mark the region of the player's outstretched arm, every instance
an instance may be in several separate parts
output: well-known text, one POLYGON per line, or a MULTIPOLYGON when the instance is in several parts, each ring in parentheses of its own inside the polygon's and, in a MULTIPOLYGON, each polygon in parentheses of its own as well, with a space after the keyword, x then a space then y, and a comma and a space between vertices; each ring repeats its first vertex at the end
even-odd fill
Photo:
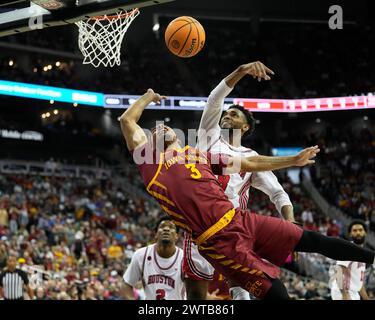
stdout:
POLYGON ((311 164, 316 163, 313 159, 320 150, 318 146, 314 146, 303 150, 298 154, 294 156, 273 157, 267 156, 261 156, 261 155, 249 157, 236 157, 230 158, 229 162, 225 171, 225 174, 229 174, 239 172, 247 172, 270 171, 277 170, 296 166, 300 167, 311 164))
POLYGON ((161 100, 166 98, 166 97, 154 92, 151 88, 146 93, 138 99, 124 112, 120 118, 121 129, 127 144, 127 146, 130 151, 147 143, 147 137, 141 127, 137 124, 145 108, 152 102, 159 104, 161 100))
POLYGON ((274 75, 274 72, 266 66, 261 61, 257 61, 241 65, 238 67, 215 87, 210 94, 206 105, 202 115, 199 127, 198 142, 200 146, 200 149, 207 149, 210 147, 205 145, 208 135, 211 140, 215 140, 216 136, 220 136, 220 130, 219 123, 223 107, 225 97, 231 92, 234 87, 241 79, 247 75, 249 75, 259 80, 271 80, 270 75, 274 75), (209 132, 213 130, 216 132, 209 132))
POLYGON ((259 61, 255 61, 257 62, 253 62, 241 65, 224 79, 228 87, 233 88, 244 76, 249 75, 253 77, 254 79, 258 79, 258 81, 265 80, 271 80, 270 75, 276 74, 272 70, 259 61))

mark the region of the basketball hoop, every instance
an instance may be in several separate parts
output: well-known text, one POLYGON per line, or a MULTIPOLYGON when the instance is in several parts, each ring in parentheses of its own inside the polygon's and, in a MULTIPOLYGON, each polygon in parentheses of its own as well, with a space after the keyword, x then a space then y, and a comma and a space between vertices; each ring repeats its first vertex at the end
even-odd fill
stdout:
POLYGON ((106 67, 111 67, 121 64, 121 46, 124 36, 130 25, 140 12, 138 8, 136 8, 129 11, 120 11, 112 15, 106 15, 93 17, 86 20, 83 20, 75 23, 79 29, 78 46, 84 57, 83 64, 91 64, 95 67, 103 66, 106 67))

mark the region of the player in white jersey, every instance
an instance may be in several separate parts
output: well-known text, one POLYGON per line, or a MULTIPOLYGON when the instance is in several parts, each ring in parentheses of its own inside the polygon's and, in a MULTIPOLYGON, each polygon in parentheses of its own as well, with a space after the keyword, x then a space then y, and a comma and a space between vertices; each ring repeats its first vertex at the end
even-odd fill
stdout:
POLYGON ((140 249, 135 252, 127 269, 123 277, 124 281, 123 290, 123 294, 126 299, 130 300, 134 300, 133 289, 139 281, 142 281, 145 294, 147 300, 186 300, 186 291, 183 279, 182 265, 183 257, 183 249, 176 247, 178 236, 176 227, 169 217, 164 217, 159 222, 157 226, 156 237, 156 243, 140 249))
MULTIPOLYGON (((224 99, 232 91, 234 87, 244 76, 249 75, 260 80, 270 80, 270 75, 274 73, 259 61, 242 65, 224 79, 220 83, 210 94, 205 108, 202 115, 198 133, 198 149, 207 150, 213 153, 221 153, 233 156, 253 156, 259 154, 254 150, 241 146, 241 138, 252 133, 255 125, 255 120, 249 111, 240 106, 233 105, 223 114, 224 99)), ((259 172, 253 173, 233 174, 229 176, 218 177, 226 194, 235 207, 247 208, 248 191, 251 186, 267 194, 278 210, 285 219, 294 222, 293 207, 289 197, 272 172, 259 172)), ((193 243, 187 234, 185 234, 184 249, 184 270, 188 299, 205 299, 207 293, 208 281, 212 280, 214 271, 213 267, 199 254, 197 246, 193 243)), ((249 300, 249 293, 240 287, 232 287, 231 292, 232 298, 238 300, 249 300)))
MULTIPOLYGON (((331 294, 332 300, 360 300, 361 298, 364 300, 369 300, 369 298, 364 285, 365 274, 366 268, 366 264, 364 263, 348 261, 337 261, 336 265, 333 266, 333 271, 330 280, 331 294)), ((363 247, 364 245, 367 232, 367 227, 364 221, 359 220, 355 220, 348 226, 348 233, 353 242, 358 245, 363 247)))

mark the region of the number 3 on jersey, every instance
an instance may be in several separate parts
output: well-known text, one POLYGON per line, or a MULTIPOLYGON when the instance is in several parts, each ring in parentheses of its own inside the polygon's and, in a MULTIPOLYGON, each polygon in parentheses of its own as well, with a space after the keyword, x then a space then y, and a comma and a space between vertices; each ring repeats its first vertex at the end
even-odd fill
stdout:
POLYGON ((191 170, 192 174, 190 176, 194 179, 200 179, 202 177, 200 172, 197 168, 196 170, 195 164, 186 164, 185 166, 186 168, 191 170))

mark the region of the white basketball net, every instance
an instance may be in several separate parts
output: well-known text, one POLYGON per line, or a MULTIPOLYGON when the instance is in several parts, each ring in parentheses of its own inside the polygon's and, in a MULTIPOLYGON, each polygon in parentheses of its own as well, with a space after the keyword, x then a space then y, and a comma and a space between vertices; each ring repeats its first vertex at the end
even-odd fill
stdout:
POLYGON ((79 29, 79 36, 78 40, 79 48, 84 57, 83 64, 91 64, 95 67, 103 66, 106 67, 111 67, 121 64, 121 46, 124 36, 130 25, 140 12, 139 9, 134 9, 130 11, 122 11, 112 15, 106 15, 76 22, 79 29))

